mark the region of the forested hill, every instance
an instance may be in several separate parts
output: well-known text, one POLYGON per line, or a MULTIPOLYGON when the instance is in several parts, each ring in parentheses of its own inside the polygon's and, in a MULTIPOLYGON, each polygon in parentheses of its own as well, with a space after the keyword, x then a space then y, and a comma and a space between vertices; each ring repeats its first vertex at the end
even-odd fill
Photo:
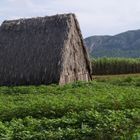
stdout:
POLYGON ((92 36, 85 39, 85 43, 88 50, 91 55, 91 56, 96 57, 129 57, 136 58, 140 57, 140 30, 132 30, 134 31, 129 31, 112 36, 92 36))

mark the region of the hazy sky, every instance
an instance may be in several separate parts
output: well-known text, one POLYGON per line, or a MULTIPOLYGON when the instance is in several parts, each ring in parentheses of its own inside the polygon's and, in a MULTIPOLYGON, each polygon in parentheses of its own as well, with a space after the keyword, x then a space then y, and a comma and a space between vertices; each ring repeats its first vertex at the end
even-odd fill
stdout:
POLYGON ((86 37, 92 35, 100 35, 109 34, 107 35, 116 34, 127 30, 140 29, 140 0, 0 0, 0 23, 4 20, 8 19, 12 19, 30 17, 42 16, 58 14, 63 13, 75 13, 79 21, 83 35, 86 37))

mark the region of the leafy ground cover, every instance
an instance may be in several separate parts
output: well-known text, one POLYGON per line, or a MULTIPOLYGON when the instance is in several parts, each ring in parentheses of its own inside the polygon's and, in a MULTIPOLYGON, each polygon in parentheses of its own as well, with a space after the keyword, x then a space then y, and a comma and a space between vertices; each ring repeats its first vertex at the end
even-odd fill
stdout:
POLYGON ((110 140, 114 139, 119 140, 137 140, 140 136, 140 77, 135 75, 126 75, 124 76, 111 76, 95 77, 94 81, 87 83, 83 82, 79 82, 62 86, 53 85, 47 86, 42 85, 40 86, 30 86, 8 87, 0 87, 0 139, 3 140, 94 140, 92 139, 101 140, 110 140))

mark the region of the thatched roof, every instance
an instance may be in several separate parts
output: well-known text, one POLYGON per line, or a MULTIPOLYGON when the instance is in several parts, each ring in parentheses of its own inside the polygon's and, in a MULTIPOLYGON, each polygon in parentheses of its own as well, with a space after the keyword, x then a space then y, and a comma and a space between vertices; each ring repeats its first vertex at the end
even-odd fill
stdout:
POLYGON ((59 15, 42 17, 26 19, 12 20, 3 22, 0 28, 0 67, 1 65, 0 72, 0 85, 22 84, 41 84, 58 83, 60 74, 63 68, 63 61, 64 47, 69 37, 69 33, 71 29, 73 22, 74 21, 83 45, 84 55, 87 63, 87 67, 90 74, 90 66, 89 61, 86 50, 84 46, 83 40, 79 26, 76 18, 74 14, 62 14, 64 15, 59 15), (46 79, 47 76, 47 81, 46 79))

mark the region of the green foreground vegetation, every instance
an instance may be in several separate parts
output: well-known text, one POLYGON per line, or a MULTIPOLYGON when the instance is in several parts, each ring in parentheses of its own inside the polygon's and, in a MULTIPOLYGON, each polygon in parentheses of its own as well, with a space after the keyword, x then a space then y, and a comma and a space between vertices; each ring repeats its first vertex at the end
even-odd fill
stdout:
POLYGON ((140 137, 140 79, 139 75, 131 76, 127 76, 107 77, 95 77, 95 80, 88 83, 80 82, 75 83, 62 86, 53 85, 47 86, 42 85, 40 86, 31 86, 9 87, 0 87, 0 140, 95 140, 138 140, 140 137))

